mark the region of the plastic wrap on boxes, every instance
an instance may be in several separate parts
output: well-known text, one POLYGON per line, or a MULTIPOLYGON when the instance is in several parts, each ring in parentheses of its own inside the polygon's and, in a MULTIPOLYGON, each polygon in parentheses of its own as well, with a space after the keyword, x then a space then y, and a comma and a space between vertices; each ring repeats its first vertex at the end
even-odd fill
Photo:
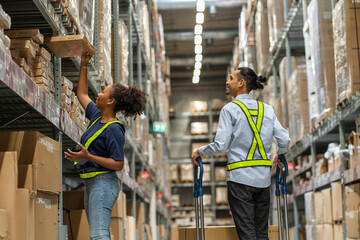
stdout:
POLYGON ((203 205, 206 206, 211 206, 212 202, 212 195, 210 194, 204 194, 203 197, 203 205))
POLYGON ((80 23, 79 10, 79 0, 68 0, 68 6, 66 9, 66 11, 72 22, 74 27, 79 31, 77 32, 82 32, 82 28, 80 23))
POLYGON ((207 135, 209 133, 209 129, 208 122, 192 122, 191 125, 191 134, 196 135, 207 135))
POLYGON ((248 45, 251 43, 247 43, 249 44, 244 47, 244 66, 247 66, 252 69, 255 69, 255 57, 256 59, 255 47, 252 42, 252 45, 248 45))
POLYGON ((315 220, 314 200, 314 193, 312 192, 308 192, 304 194, 305 212, 306 224, 309 225, 313 224, 315 220))
POLYGON ((289 107, 288 123, 289 129, 290 138, 293 143, 300 141, 310 130, 309 121, 309 113, 308 102, 307 87, 306 66, 301 66, 296 69, 293 73, 288 83, 289 84, 288 99, 291 99, 291 107, 289 107))
POLYGON ((175 194, 171 196, 171 205, 174 207, 180 207, 180 195, 176 194, 175 196, 175 194))
POLYGON ((10 29, 11 25, 11 19, 9 15, 4 11, 1 5, 0 6, 0 28, 3 29, 10 29))
MULTIPOLYGON (((129 43, 129 37, 127 28, 125 23, 121 20, 119 20, 119 41, 120 69, 120 83, 124 85, 128 85, 128 74, 129 76, 128 67, 128 57, 129 53, 128 49, 129 43)), ((112 67, 114 68, 114 64, 112 67)), ((114 72, 113 75, 114 77, 114 72)))
POLYGON ((145 51, 146 49, 147 58, 150 59, 150 35, 149 20, 149 16, 147 4, 143 1, 140 1, 139 4, 140 26, 141 24, 142 29, 145 46, 145 51))
POLYGON ((203 182, 210 182, 211 180, 211 165, 209 164, 203 164, 203 182))
POLYGON ((113 82, 111 71, 112 63, 111 59, 112 43, 112 24, 111 5, 111 1, 105 0, 99 0, 98 5, 99 30, 99 68, 100 74, 103 78, 104 82, 108 85, 111 85, 113 82))
POLYGON ((93 44, 93 36, 94 16, 94 0, 78 0, 79 4, 78 6, 80 23, 82 28, 80 33, 84 34, 91 44, 93 44))
POLYGON ((160 14, 159 13, 158 24, 157 22, 158 30, 158 40, 160 44, 160 58, 163 66, 165 62, 165 46, 164 31, 162 15, 160 14))
POLYGON ((227 204, 228 202, 227 188, 225 187, 217 187, 216 190, 216 201, 215 199, 216 204, 220 205, 224 204, 227 204))
POLYGON ((336 96, 334 57, 333 58, 334 50, 334 46, 332 34, 331 5, 331 1, 323 1, 315 0, 310 2, 307 11, 308 11, 309 29, 310 42, 312 53, 312 69, 315 78, 316 94, 318 99, 319 109, 319 120, 327 116, 336 106, 335 102, 336 96))
POLYGON ((257 4, 257 10, 255 16, 255 24, 256 52, 257 68, 257 72, 263 72, 264 69, 267 63, 267 61, 269 57, 269 38, 268 23, 268 19, 267 0, 260 0, 257 4))
POLYGON ((226 167, 215 167, 215 181, 226 181, 227 179, 227 171, 226 167))
POLYGON ((182 164, 180 167, 180 174, 181 182, 193 182, 194 178, 194 168, 192 164, 182 164))
POLYGON ((239 48, 239 38, 237 37, 235 37, 234 42, 233 50, 232 65, 234 69, 237 69, 239 66, 240 57, 239 48))
POLYGON ((206 112, 208 109, 208 105, 206 101, 191 101, 190 104, 190 111, 193 112, 206 112))
POLYGON ((333 27, 334 47, 335 65, 336 89, 336 103, 339 104, 345 99, 350 97, 355 92, 360 89, 360 77, 359 58, 360 50, 359 48, 360 40, 359 36, 360 32, 360 1, 344 0, 339 0, 332 11, 333 17, 333 27))
POLYGON ((171 165, 170 166, 170 170, 171 182, 177 183, 179 181, 178 170, 178 166, 177 164, 173 164, 171 165))

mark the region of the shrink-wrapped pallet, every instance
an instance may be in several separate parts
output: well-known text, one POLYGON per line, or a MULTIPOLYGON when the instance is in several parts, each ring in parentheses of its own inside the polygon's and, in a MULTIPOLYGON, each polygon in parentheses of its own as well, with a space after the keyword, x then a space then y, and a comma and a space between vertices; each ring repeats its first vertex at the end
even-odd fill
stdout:
POLYGON ((310 50, 312 54, 312 68, 306 70, 313 72, 314 81, 313 82, 315 86, 315 93, 317 97, 318 109, 318 119, 314 122, 320 121, 335 109, 336 92, 334 58, 334 46, 332 30, 331 9, 332 9, 330 1, 323 1, 315 0, 310 2, 308 9, 309 30, 310 50))
POLYGON ((268 16, 267 1, 265 0, 260 0, 257 4, 257 10, 255 16, 255 27, 256 49, 257 71, 259 73, 263 72, 264 69, 267 63, 267 61, 269 57, 269 41, 268 20, 268 16))
POLYGON ((193 112, 206 112, 208 109, 208 105, 206 101, 191 101, 190 104, 190 111, 193 112))
POLYGON ((211 165, 209 164, 203 164, 203 182, 210 182, 211 180, 211 165))
POLYGON ((147 59, 150 59, 150 35, 149 18, 149 14, 147 5, 144 1, 140 1, 139 4, 140 25, 141 25, 143 35, 145 47, 145 51, 147 56, 147 59))
POLYGON ((289 107, 289 113, 288 118, 290 139, 294 144, 299 141, 310 131, 309 120, 308 96, 307 93, 307 87, 306 66, 299 66, 292 74, 291 78, 289 80, 288 99, 291 99, 291 107, 289 107))
POLYGON ((194 178, 194 168, 192 164, 182 164, 180 167, 180 181, 183 182, 193 182, 194 178))
POLYGON ((171 206, 176 207, 180 207, 180 195, 176 194, 175 196, 175 194, 171 196, 171 206))
POLYGON ((178 170, 178 166, 177 164, 173 164, 171 165, 170 166, 170 174, 171 182, 176 183, 179 181, 178 170))
POLYGON ((78 0, 79 4, 78 6, 79 12, 79 20, 81 27, 82 28, 80 33, 84 34, 90 43, 93 44, 93 36, 94 16, 94 5, 95 1, 93 0, 78 0))
MULTIPOLYGON (((119 20, 119 45, 120 65, 120 83, 124 85, 128 85, 128 74, 129 76, 128 68, 128 64, 129 48, 128 50, 129 44, 129 37, 127 28, 125 23, 121 20, 119 20)), ((114 65, 112 65, 112 68, 114 68, 114 65)), ((113 78, 114 76, 114 71, 113 73, 113 78)))
POLYGON ((99 69, 100 75, 103 79, 103 80, 107 85, 111 85, 113 82, 111 71, 112 67, 111 55, 112 49, 112 24, 111 5, 111 1, 105 0, 99 0, 98 5, 98 12, 99 24, 98 22, 99 30, 99 45, 98 49, 99 53, 99 69))
POLYGON ((208 122, 192 122, 191 125, 191 134, 196 135, 207 135, 209 133, 209 129, 208 122))
POLYGON ((336 88, 336 103, 338 104, 352 95, 360 89, 360 57, 360 38, 358 37, 360 34, 360 1, 344 0, 338 1, 333 10, 333 30, 334 44, 335 66, 336 88))
POLYGON ((212 202, 212 195, 210 194, 204 194, 203 197, 203 205, 206 206, 211 206, 212 202))
POLYGON ((227 179, 227 171, 226 167, 215 167, 215 181, 226 181, 227 179))
POLYGON ((10 29, 11 25, 11 19, 9 15, 4 11, 1 5, 0 6, 0 28, 3 29, 10 29))
POLYGON ((225 187, 217 187, 216 190, 216 199, 215 201, 217 205, 226 205, 228 202, 227 188, 225 187))

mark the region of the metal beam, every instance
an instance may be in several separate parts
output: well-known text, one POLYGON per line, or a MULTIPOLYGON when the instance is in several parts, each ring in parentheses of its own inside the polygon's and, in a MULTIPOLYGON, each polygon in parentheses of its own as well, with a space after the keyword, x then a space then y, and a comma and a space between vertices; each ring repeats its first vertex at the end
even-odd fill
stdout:
MULTIPOLYGON (((230 62, 231 58, 231 56, 216 56, 210 57, 204 56, 204 58, 202 62, 202 64, 209 64, 218 65, 227 64, 230 62)), ((194 65, 195 61, 194 57, 189 57, 191 58, 170 58, 170 64, 172 67, 177 66, 190 66, 194 65)))
MULTIPOLYGON (((196 0, 155 0, 157 1, 158 9, 160 10, 179 9, 196 8, 196 0)), ((220 8, 224 8, 239 7, 243 5, 243 4, 247 4, 247 0, 207 0, 206 3, 206 7, 213 5, 220 8)))
MULTIPOLYGON (((215 30, 203 32, 202 36, 204 40, 210 38, 214 39, 231 39, 237 36, 238 34, 238 30, 236 29, 232 29, 228 30, 222 29, 224 30, 215 30)), ((193 41, 194 39, 194 32, 192 31, 188 31, 186 32, 165 32, 164 37, 165 37, 165 41, 193 41)))

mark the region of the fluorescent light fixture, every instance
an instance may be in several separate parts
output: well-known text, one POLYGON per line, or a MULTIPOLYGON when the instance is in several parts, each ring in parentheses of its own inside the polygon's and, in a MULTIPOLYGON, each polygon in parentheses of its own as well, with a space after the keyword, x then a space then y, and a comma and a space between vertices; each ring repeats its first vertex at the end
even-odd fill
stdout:
POLYGON ((203 0, 198 0, 197 3, 197 11, 199 12, 203 12, 205 9, 205 1, 203 0))
POLYGON ((202 36, 200 35, 195 35, 194 39, 194 43, 197 45, 201 45, 202 43, 202 36))
POLYGON ((194 69, 193 75, 196 76, 200 76, 201 70, 199 69, 194 69))
POLYGON ((203 58, 202 54, 196 54, 195 57, 195 61, 197 62, 201 62, 203 58))
POLYGON ((199 11, 196 15, 196 23, 199 24, 203 24, 204 22, 204 13, 200 12, 199 11))
POLYGON ((200 62, 195 62, 195 69, 201 69, 202 63, 200 62))
POLYGON ((203 29, 202 25, 197 24, 196 26, 195 24, 194 33, 196 35, 201 35, 203 30, 203 29))
POLYGON ((193 76, 192 81, 192 83, 196 84, 199 83, 199 76, 193 76))
POLYGON ((202 52, 202 45, 195 45, 195 54, 201 54, 202 52))

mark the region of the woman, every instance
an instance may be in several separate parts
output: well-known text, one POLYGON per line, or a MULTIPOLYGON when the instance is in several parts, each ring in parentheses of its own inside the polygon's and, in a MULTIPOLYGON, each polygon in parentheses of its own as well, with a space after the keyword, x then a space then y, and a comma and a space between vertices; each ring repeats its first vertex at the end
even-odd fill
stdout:
POLYGON ((120 188, 119 182, 115 172, 123 168, 124 153, 125 129, 116 119, 116 113, 120 112, 126 117, 130 117, 140 115, 145 110, 146 102, 146 94, 135 86, 127 87, 120 84, 115 84, 106 86, 102 93, 99 93, 95 103, 88 97, 87 74, 87 65, 92 56, 86 52, 82 57, 81 62, 81 66, 77 89, 77 96, 80 103, 85 110, 86 117, 90 120, 89 126, 81 138, 78 149, 71 151, 69 148, 65 154, 66 160, 75 161, 81 159, 87 159, 86 163, 82 165, 73 162, 85 184, 85 195, 84 199, 85 209, 90 229, 90 236, 91 240, 110 240, 110 232, 109 228, 112 208, 118 196, 120 188))

